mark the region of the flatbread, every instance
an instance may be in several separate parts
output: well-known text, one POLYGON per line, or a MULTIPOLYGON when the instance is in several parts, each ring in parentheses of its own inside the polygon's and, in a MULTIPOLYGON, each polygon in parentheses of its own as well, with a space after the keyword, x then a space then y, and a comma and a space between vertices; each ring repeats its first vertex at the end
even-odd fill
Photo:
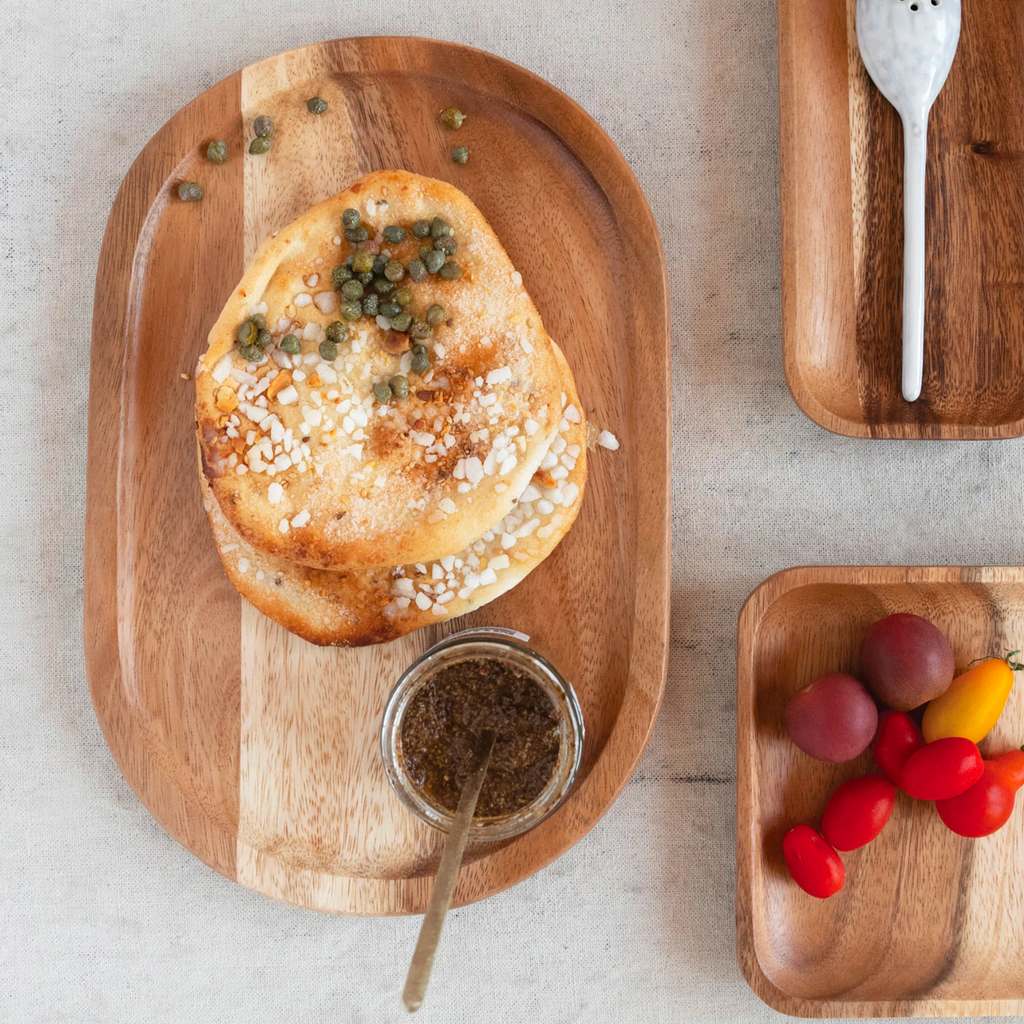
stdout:
POLYGON ((425 625, 440 622, 482 606, 512 588, 549 555, 571 527, 581 506, 587 473, 587 430, 570 372, 558 352, 565 371, 560 385, 566 395, 556 435, 537 472, 506 517, 461 551, 438 560, 362 571, 328 571, 297 565, 259 551, 242 539, 223 513, 202 473, 204 500, 223 567, 234 586, 255 607, 302 638, 319 645, 360 646, 393 640, 425 625))
POLYGON ((344 192, 316 206, 263 244, 209 335, 209 348, 197 368, 197 429, 204 474, 219 508, 241 538, 257 550, 308 566, 346 571, 428 560, 466 547, 509 512, 551 445, 560 417, 560 374, 553 344, 531 299, 492 229, 468 198, 449 184, 400 171, 382 171, 362 177, 344 192), (433 365, 421 377, 410 372, 411 353, 393 354, 384 346, 389 333, 368 315, 349 325, 335 361, 326 364, 317 353, 328 324, 339 319, 338 296, 332 287, 332 271, 356 248, 386 249, 406 267, 426 242, 413 236, 412 223, 439 216, 452 225, 462 277, 447 281, 436 274, 419 283, 400 281, 414 296, 407 310, 422 321, 430 304, 442 304, 448 316, 428 343, 433 365), (236 330, 254 313, 263 313, 273 338, 262 366, 244 361, 236 337, 236 330), (373 385, 401 372, 410 380, 410 395, 381 406, 372 395, 373 385), (342 211, 357 207, 371 238, 360 247, 343 239, 342 211), (301 337, 302 353, 289 356, 277 346, 287 332, 301 337), (406 228, 405 241, 388 244, 380 233, 389 224, 406 228))

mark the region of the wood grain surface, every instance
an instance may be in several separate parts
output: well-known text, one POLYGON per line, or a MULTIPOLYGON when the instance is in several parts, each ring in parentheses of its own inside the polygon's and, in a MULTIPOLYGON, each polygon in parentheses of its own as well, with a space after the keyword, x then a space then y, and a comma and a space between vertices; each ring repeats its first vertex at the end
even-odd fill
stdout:
POLYGON ((832 431, 853 436, 888 438, 1004 438, 1024 435, 1024 113, 1024 6, 1014 0, 973 0, 965 5, 961 41, 950 75, 932 111, 929 135, 926 240, 927 276, 923 397, 911 404, 900 395, 902 279, 902 134, 898 115, 870 81, 859 55, 855 32, 855 1, 778 0, 783 280, 783 350, 787 380, 798 405, 812 419, 832 431))
MULTIPOLYGON (((1021 1015, 1024 1011, 1024 810, 1019 806, 1004 829, 980 841, 961 838, 944 827, 930 802, 914 801, 899 791, 894 815, 880 837, 866 847, 842 855, 848 876, 843 891, 824 902, 805 895, 789 878, 781 852, 782 835, 794 824, 805 821, 818 828, 827 798, 842 781, 873 769, 870 751, 848 764, 831 765, 811 759, 792 744, 783 726, 783 713, 790 696, 824 671, 857 672, 860 641, 871 622, 897 611, 924 615, 942 629, 953 645, 958 673, 974 658, 1001 654, 1024 643, 1024 568, 793 568, 768 579, 751 596, 740 615, 738 657, 736 916, 738 958, 750 986, 768 1005, 788 1014, 811 1017, 1021 1015)), ((1024 738, 1024 692, 1017 685, 994 732, 980 746, 987 756, 1020 746, 1024 738)))
POLYGON ((89 680, 97 715, 119 767, 150 811, 182 844, 226 876, 268 895, 320 910, 372 914, 422 912, 442 837, 409 815, 386 784, 377 736, 385 700, 400 671, 442 634, 476 624, 502 624, 528 632, 577 689, 588 731, 580 781, 564 807, 532 832, 506 844, 471 846, 454 901, 461 904, 485 897, 526 877, 562 853, 595 824, 625 784, 645 747, 663 692, 667 656, 669 520, 668 300, 664 259, 654 219, 628 164, 593 120, 556 89, 515 65, 468 48, 416 39, 351 39, 313 45, 260 62, 216 85, 176 115, 150 142, 126 176, 110 215, 97 278, 90 385, 85 638, 89 680), (193 371, 211 325, 259 243, 302 211, 368 171, 391 166, 447 179, 465 191, 494 226, 574 371, 588 418, 619 435, 621 451, 594 453, 583 511, 562 546, 517 589, 473 615, 384 646, 355 651, 316 648, 293 636, 242 601, 220 571, 195 475, 193 384, 180 376, 193 371), (457 140, 474 151, 465 167, 450 162, 454 135, 440 127, 436 112, 453 103, 470 115, 457 140), (268 156, 247 155, 253 117, 272 115, 277 127, 268 156), (206 196, 198 205, 177 200, 176 184, 184 178, 201 182, 206 196), (225 138, 231 155, 222 167, 204 159, 211 138, 225 138), (327 114, 311 116, 304 101, 315 94, 329 101, 327 114))

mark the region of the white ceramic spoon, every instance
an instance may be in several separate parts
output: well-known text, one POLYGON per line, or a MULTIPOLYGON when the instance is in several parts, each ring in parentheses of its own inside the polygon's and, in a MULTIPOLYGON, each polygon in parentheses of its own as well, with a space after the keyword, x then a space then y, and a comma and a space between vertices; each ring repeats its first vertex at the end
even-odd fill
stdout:
POLYGON ((961 0, 857 0, 856 26, 859 49, 867 71, 877 87, 901 116, 904 138, 904 248, 902 394, 911 403, 921 395, 923 368, 925 281, 925 188, 928 115, 948 75, 959 41, 961 18, 961 0))

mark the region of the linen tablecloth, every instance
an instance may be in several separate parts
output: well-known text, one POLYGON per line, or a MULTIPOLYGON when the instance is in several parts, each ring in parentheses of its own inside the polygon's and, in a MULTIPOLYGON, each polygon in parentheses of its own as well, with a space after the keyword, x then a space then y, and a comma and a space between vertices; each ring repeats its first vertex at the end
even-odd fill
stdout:
POLYGON ((422 1018, 428 1022, 558 1022, 763 1021, 776 1016, 747 989, 734 956, 735 636, 737 612, 751 588, 773 571, 800 563, 1021 564, 1021 443, 863 443, 830 435, 804 418, 788 395, 781 366, 777 79, 774 5, 701 0, 593 0, 587 4, 433 0, 178 2, 94 0, 86 5, 1 3, 0 94, 1 406, 4 424, 0 628, 5 666, 0 724, 0 1021, 16 1024, 198 1024, 374 1022, 403 1020, 398 996, 420 919, 340 919, 281 905, 224 880, 175 843, 150 817, 120 776, 104 744, 88 698, 82 651, 82 564, 89 343, 93 282, 103 229, 117 185, 135 156, 161 124, 203 89, 253 60, 306 42, 366 33, 441 37, 490 50, 537 72, 583 104, 623 150, 650 199, 666 246, 673 302, 674 485, 671 654, 665 705, 642 766, 603 822, 565 857, 509 892, 451 914, 422 1018))

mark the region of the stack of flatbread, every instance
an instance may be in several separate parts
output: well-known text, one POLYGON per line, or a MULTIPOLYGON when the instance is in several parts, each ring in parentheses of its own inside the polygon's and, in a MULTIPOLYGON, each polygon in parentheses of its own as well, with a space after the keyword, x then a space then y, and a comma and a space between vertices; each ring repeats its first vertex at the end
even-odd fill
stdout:
POLYGON ((354 646, 382 642, 479 607, 511 588, 548 556, 572 525, 581 504, 586 477, 587 429, 569 365, 550 337, 499 240, 469 198, 446 183, 399 171, 367 174, 344 192, 318 205, 263 244, 217 321, 197 370, 197 430, 204 501, 222 563, 233 584, 256 608, 312 643, 354 646))

